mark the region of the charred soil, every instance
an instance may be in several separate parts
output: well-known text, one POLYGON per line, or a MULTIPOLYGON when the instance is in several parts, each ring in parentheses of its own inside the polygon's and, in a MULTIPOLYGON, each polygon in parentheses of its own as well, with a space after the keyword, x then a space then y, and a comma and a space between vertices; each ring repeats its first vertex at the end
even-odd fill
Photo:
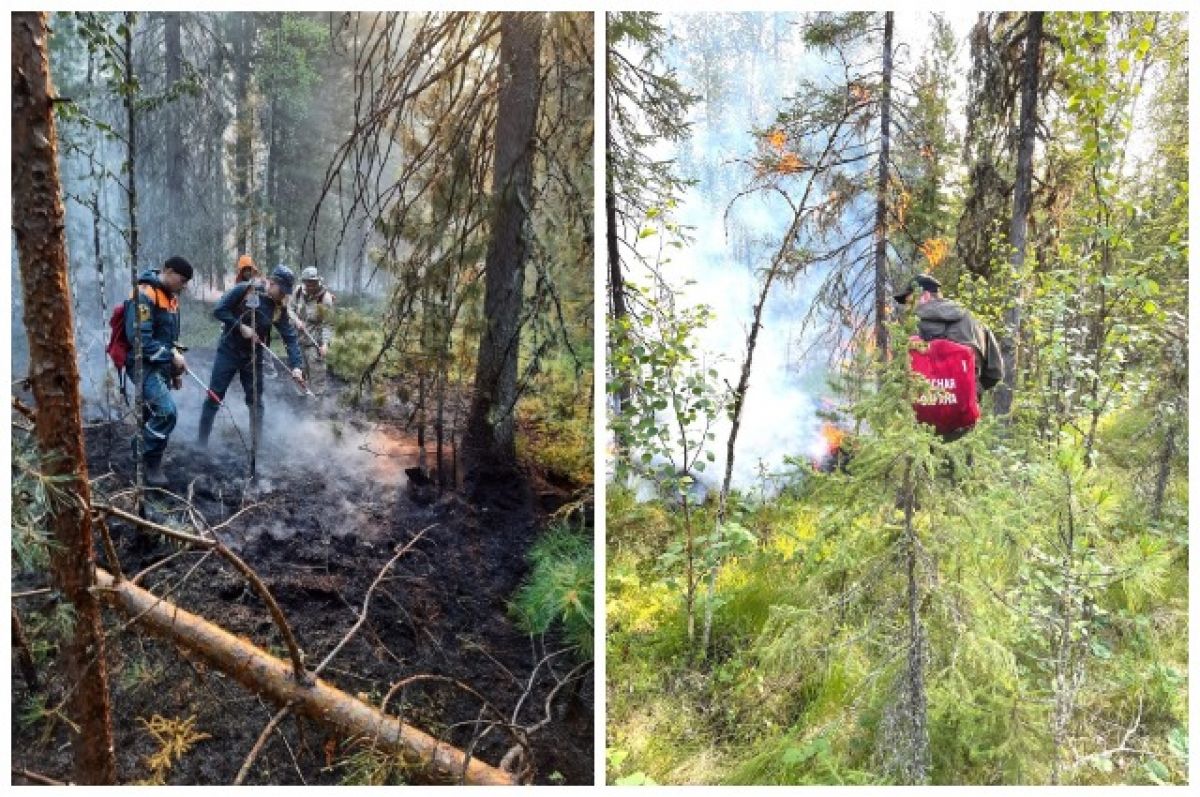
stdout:
MULTIPOLYGON (((391 568, 371 597, 367 623, 321 675, 326 681, 377 706, 394 683, 408 681, 390 701, 386 711, 496 766, 516 742, 507 725, 528 727, 550 717, 529 739, 532 759, 519 765, 535 783, 592 783, 594 694, 591 668, 556 634, 533 639, 516 625, 508 607, 528 569, 526 554, 545 522, 544 511, 563 502, 563 493, 546 485, 525 493, 539 500, 470 505, 454 492, 414 502, 403 473, 416 463, 412 442, 393 422, 341 419, 312 420, 336 430, 324 449, 297 453, 265 443, 258 478, 249 481, 245 451, 227 434, 208 450, 188 444, 188 430, 177 430, 165 461, 171 495, 150 492, 149 516, 192 530, 231 521, 214 533, 257 571, 280 604, 312 668, 352 627, 371 583, 399 548, 425 533, 391 568), (581 677, 557 690, 547 712, 547 697, 572 668, 581 677), (339 444, 362 454, 351 461, 339 454, 339 444)), ((276 707, 110 611, 107 651, 121 779, 185 784, 230 784, 276 707), (148 726, 158 716, 183 737, 178 724, 190 720, 195 739, 161 772, 150 764, 165 744, 148 726)), ((262 603, 236 572, 213 556, 180 548, 112 522, 120 563, 127 576, 156 565, 141 586, 284 657, 283 642, 262 603)), ((269 739, 246 781, 260 784, 421 782, 421 773, 404 772, 362 739, 339 738, 311 720, 288 718, 269 739)), ((32 695, 14 672, 13 764, 67 780, 71 768, 64 726, 50 717, 26 724, 18 718, 32 695)), ((100 425, 88 430, 89 464, 98 492, 119 498, 133 480, 127 427, 100 425)), ((54 681, 52 656, 45 693, 53 707, 66 687, 54 681)), ((50 598, 21 600, 23 613, 45 612, 50 598)))

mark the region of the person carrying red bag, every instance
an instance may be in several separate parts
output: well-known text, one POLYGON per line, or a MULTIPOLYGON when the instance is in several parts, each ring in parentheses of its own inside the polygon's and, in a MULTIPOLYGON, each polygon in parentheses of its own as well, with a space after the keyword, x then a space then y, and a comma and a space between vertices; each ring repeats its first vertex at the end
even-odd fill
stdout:
POLYGON ((940 283, 929 274, 919 274, 908 281, 894 298, 897 303, 905 305, 916 295, 914 310, 919 320, 918 329, 919 336, 912 339, 910 347, 910 363, 913 371, 922 374, 930 384, 930 389, 913 404, 919 421, 932 425, 945 440, 958 439, 972 428, 980 416, 979 401, 983 391, 992 388, 1004 378, 1004 368, 999 346, 992 332, 961 305, 940 295, 940 283))

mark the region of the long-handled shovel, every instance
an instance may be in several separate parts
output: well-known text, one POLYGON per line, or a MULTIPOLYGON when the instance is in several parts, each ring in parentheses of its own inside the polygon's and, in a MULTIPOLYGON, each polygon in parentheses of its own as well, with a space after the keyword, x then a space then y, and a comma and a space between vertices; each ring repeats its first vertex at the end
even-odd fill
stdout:
POLYGON ((291 374, 291 368, 260 339, 255 338, 258 345, 262 347, 273 359, 277 363, 289 374, 299 390, 301 395, 315 398, 315 394, 312 393, 303 379, 299 379, 291 374))
POLYGON ((228 416, 244 447, 249 451, 249 447, 246 442, 236 422, 230 409, 219 396, 188 367, 185 367, 185 371, 205 392, 207 397, 227 412, 228 416))
POLYGON ((321 345, 317 341, 306 328, 308 327, 302 327, 300 330, 317 350, 317 355, 319 359, 324 359, 323 355, 320 354, 321 345))

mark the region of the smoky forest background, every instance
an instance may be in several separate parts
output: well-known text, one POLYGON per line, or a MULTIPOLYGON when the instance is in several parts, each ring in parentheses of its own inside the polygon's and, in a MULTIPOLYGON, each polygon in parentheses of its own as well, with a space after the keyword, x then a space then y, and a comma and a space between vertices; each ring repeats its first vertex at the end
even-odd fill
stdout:
POLYGON ((606 51, 608 336, 607 638, 608 780, 618 784, 1180 784, 1188 781, 1188 26, 1181 13, 956 13, 609 14, 606 51), (914 378, 906 354, 916 319, 896 309, 891 294, 924 271, 997 335, 1007 375, 982 401, 983 418, 967 436, 947 443, 913 418, 914 378))
POLYGON ((199 784, 591 783, 592 776, 593 18, 584 13, 78 13, 13 13, 12 478, 12 782, 199 784), (328 397, 298 396, 284 368, 267 374, 262 444, 247 445, 248 412, 235 379, 206 450, 195 445, 203 388, 188 380, 173 394, 180 416, 166 452, 167 488, 143 488, 131 449, 141 404, 122 398, 106 349, 112 311, 132 295, 137 274, 179 254, 196 268, 179 306, 189 366, 206 381, 221 331, 211 312, 246 253, 263 269, 316 267, 336 299, 328 397))

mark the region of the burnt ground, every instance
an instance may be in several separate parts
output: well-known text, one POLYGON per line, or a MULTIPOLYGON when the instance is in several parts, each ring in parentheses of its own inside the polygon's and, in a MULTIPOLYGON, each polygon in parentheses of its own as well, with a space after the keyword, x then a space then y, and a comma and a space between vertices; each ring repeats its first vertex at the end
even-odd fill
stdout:
MULTIPOLYGON (((570 497, 542 483, 529 500, 498 485, 492 492, 516 496, 491 507, 474 507, 453 491, 419 504, 406 488, 402 470, 415 464, 415 446, 395 421, 340 409, 312 422, 313 428, 333 430, 328 438, 313 436, 303 456, 274 442, 263 447, 258 480, 247 489, 247 455, 220 416, 210 449, 192 448, 195 418, 184 411, 165 460, 172 493, 187 498, 211 526, 252 505, 218 534, 265 580, 286 615, 311 666, 322 660, 352 626, 370 584, 396 550, 427 528, 423 537, 395 563, 373 597, 367 623, 324 672, 323 679, 376 705, 393 683, 418 675, 442 676, 472 688, 509 721, 520 703, 517 725, 530 726, 545 717, 544 703, 554 684, 582 661, 572 650, 538 666, 544 656, 568 647, 556 634, 533 640, 515 624, 508 605, 528 570, 525 554, 545 523, 545 513, 570 497)), ((152 776, 146 760, 161 748, 144 724, 153 717, 192 721, 196 732, 207 734, 170 767, 165 782, 175 784, 230 784, 275 708, 222 674, 107 612, 109 670, 121 781, 132 782, 152 776)), ((282 642, 264 607, 237 573, 217 559, 148 537, 111 521, 123 571, 128 575, 175 556, 146 577, 143 586, 285 658, 282 642)), ((401 772, 355 739, 338 738, 313 721, 289 717, 266 745, 246 782, 262 784, 420 782, 420 773, 401 772)), ((514 742, 502 727, 479 734, 495 716, 465 690, 439 679, 417 679, 394 697, 388 712, 465 750, 496 766, 514 742)), ((578 682, 558 691, 549 723, 532 735, 532 780, 537 783, 590 784, 593 776, 593 676, 589 665, 578 682)), ((30 694, 13 667, 13 766, 68 779, 71 760, 62 723, 44 720, 26 726, 19 718, 30 694)), ((86 430, 90 471, 99 493, 119 497, 132 481, 127 429, 100 424, 86 430)), ((151 502, 151 517, 186 527, 190 523, 180 499, 158 494, 151 502)), ((267 392, 268 413, 287 418, 280 396, 267 392)), ((45 608, 45 597, 20 601, 27 616, 45 608)), ((49 694, 62 694, 63 685, 51 683, 49 694)), ((240 404, 240 388, 233 387, 229 397, 240 404)), ((41 585, 17 580, 15 590, 41 585)))

